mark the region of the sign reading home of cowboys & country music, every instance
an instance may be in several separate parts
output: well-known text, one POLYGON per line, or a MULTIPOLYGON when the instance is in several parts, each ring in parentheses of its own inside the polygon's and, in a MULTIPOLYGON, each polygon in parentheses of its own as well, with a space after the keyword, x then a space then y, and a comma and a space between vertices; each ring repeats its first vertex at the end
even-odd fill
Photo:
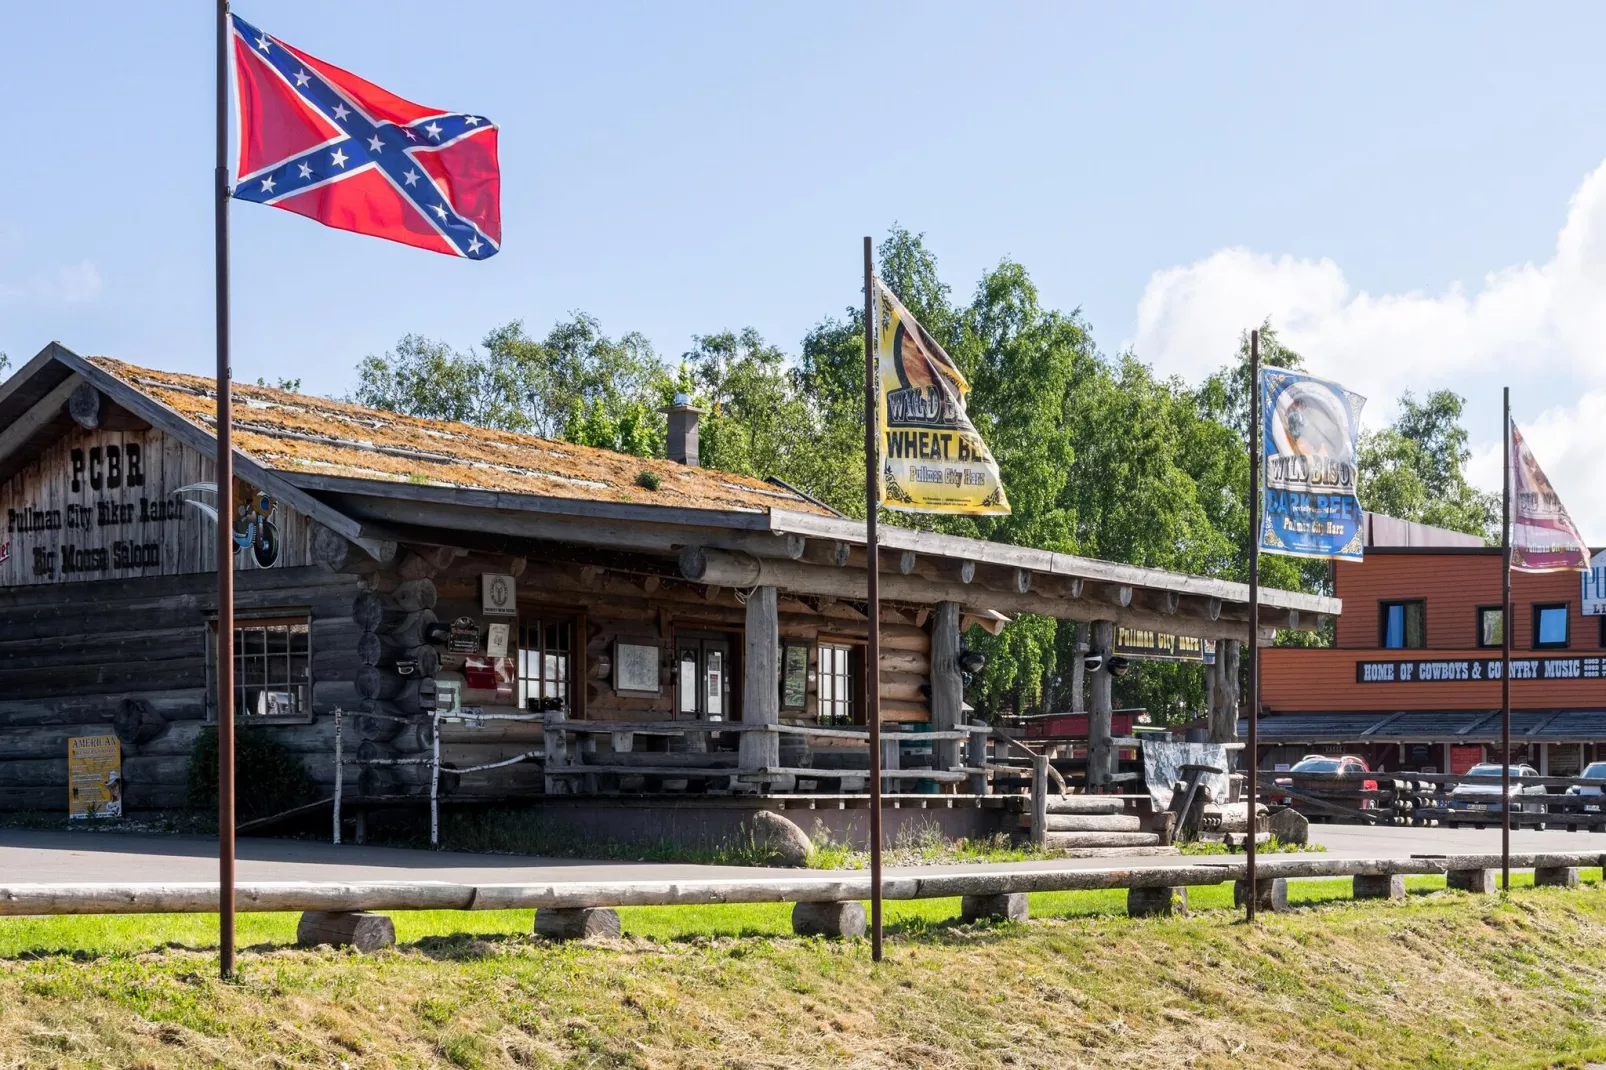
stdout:
MULTIPOLYGON (((1431 659, 1356 661, 1356 679, 1357 683, 1442 683, 1496 681, 1501 680, 1502 662, 1500 658, 1474 659, 1431 659)), ((1547 656, 1543 657, 1513 657, 1511 661, 1511 680, 1551 680, 1606 679, 1606 656, 1547 656)))

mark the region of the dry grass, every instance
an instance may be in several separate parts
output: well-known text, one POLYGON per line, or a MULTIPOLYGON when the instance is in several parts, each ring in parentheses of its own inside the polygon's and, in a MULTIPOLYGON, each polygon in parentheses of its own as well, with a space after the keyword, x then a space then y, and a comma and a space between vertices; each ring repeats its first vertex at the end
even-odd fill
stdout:
MULTIPOLYGON (((202 950, 151 947, 165 921, 127 919, 84 934, 90 953, 31 956, 22 945, 63 946, 64 922, 1 924, 0 1067, 774 1067, 1264 1067, 1575 1066, 1606 1051, 1606 895, 1586 890, 1523 890, 1504 900, 1425 890, 1396 905, 1327 902, 1247 927, 1226 910, 1206 910, 1188 918, 1137 921, 1105 913, 1120 902, 1110 895, 1034 897, 1034 912, 1058 915, 1023 926, 959 926, 953 902, 897 905, 887 962, 876 968, 864 943, 838 945, 785 937, 785 907, 623 911, 629 937, 608 943, 557 947, 518 934, 528 915, 398 916, 405 946, 368 958, 330 950, 300 951, 272 942, 294 919, 249 919, 248 937, 269 939, 242 955, 242 981, 225 985, 213 979, 214 957, 202 950), (451 936, 419 936, 423 928, 474 928, 451 936), (689 928, 750 935, 690 936, 689 928)), ((1318 901, 1338 893, 1311 885, 1318 901)), ((1219 905, 1219 889, 1198 898, 1219 905)))

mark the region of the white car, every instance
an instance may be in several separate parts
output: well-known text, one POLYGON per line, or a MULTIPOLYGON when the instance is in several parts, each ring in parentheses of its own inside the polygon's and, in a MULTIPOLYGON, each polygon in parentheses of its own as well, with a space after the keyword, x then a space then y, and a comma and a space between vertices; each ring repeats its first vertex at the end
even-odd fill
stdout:
MULTIPOLYGON (((1606 781, 1606 761, 1590 763, 1579 775, 1579 779, 1606 781)), ((1601 797, 1604 790, 1599 786, 1589 785, 1571 785, 1566 790, 1566 794, 1570 796, 1588 796, 1601 797)), ((1601 810, 1601 805, 1597 804, 1586 804, 1581 808, 1587 812, 1597 812, 1601 810)))
MULTIPOLYGON (((1453 825, 1464 822, 1458 812, 1473 811, 1491 811, 1497 815, 1501 809, 1501 786, 1497 778, 1486 781, 1459 783, 1450 791, 1447 803, 1452 815, 1446 822, 1453 825)), ((1507 803, 1513 813, 1547 813, 1547 805, 1542 798, 1546 792, 1542 785, 1516 783, 1516 777, 1539 777, 1537 770, 1527 765, 1514 765, 1509 768, 1513 781, 1507 803)), ((1500 777, 1502 766, 1498 763, 1481 763, 1471 768, 1466 775, 1496 778, 1500 777)))

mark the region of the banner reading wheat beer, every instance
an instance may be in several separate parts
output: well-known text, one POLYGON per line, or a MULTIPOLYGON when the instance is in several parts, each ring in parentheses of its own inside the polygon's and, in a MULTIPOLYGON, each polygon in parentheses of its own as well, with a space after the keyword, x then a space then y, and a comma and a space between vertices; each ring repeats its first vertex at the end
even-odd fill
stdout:
POLYGON ((882 447, 880 502, 885 507, 902 511, 987 515, 1010 513, 997 464, 967 415, 965 398, 971 387, 952 360, 880 280, 874 281, 880 397, 879 412, 882 447))
POLYGON ((1510 427, 1513 501, 1513 526, 1511 548, 1511 568, 1522 572, 1589 571, 1590 554, 1579 531, 1514 423, 1510 427))
POLYGON ((1360 413, 1366 399, 1332 382, 1277 368, 1262 368, 1260 377, 1265 506, 1260 535, 1262 551, 1295 556, 1362 560, 1365 528, 1357 495, 1357 444, 1360 413))

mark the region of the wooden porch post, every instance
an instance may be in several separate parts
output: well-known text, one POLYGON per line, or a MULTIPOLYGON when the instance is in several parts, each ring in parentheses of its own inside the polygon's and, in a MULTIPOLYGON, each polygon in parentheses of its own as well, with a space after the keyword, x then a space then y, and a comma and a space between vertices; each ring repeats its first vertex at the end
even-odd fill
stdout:
MULTIPOLYGON (((931 627, 930 690, 931 728, 935 731, 950 731, 962 726, 962 676, 958 661, 960 645, 960 604, 945 600, 936 604, 931 627)), ((935 768, 943 770, 959 767, 962 749, 958 740, 936 740, 933 751, 935 768)))
MULTIPOLYGON (((753 588, 747 599, 746 612, 742 722, 748 725, 775 725, 779 723, 778 626, 777 591, 772 585, 753 588)), ((778 733, 747 730, 741 734, 739 749, 739 767, 745 771, 779 767, 778 733)))
POLYGON ((1089 718, 1089 747, 1087 783, 1090 787, 1107 784, 1115 769, 1115 753, 1112 741, 1113 677, 1110 671, 1110 661, 1113 653, 1115 624, 1111 621, 1101 620, 1092 623, 1092 652, 1101 658, 1099 669, 1092 675, 1089 718))
POLYGON ((1217 645, 1217 661, 1210 669, 1212 675, 1211 702, 1208 712, 1208 740, 1212 743, 1228 743, 1236 741, 1239 706, 1239 670, 1241 641, 1236 639, 1221 639, 1217 645))
POLYGON ((1089 649, 1088 643, 1081 623, 1077 621, 1062 621, 1072 629, 1072 647, 1073 653, 1070 676, 1070 697, 1069 710, 1073 713, 1082 713, 1086 710, 1085 689, 1085 658, 1089 649))

